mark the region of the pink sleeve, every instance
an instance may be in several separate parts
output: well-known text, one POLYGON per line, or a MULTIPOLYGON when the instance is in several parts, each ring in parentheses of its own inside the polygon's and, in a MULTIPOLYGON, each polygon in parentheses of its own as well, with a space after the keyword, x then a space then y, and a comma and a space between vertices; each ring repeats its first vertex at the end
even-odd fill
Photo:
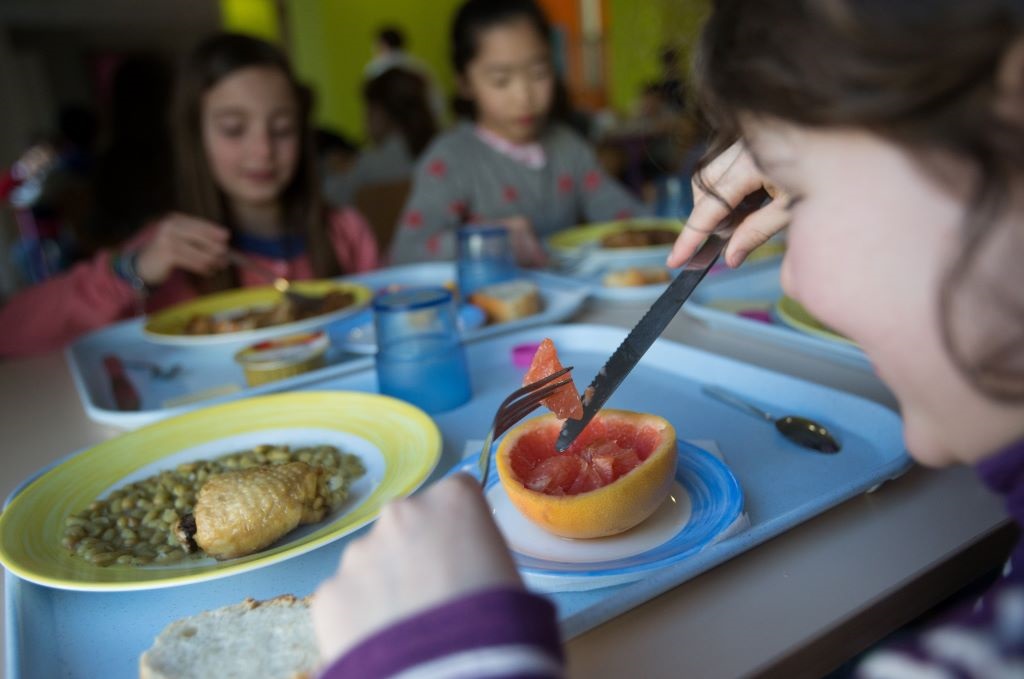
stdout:
POLYGON ((374 269, 380 265, 380 255, 376 237, 365 218, 353 208, 344 208, 330 212, 329 220, 330 238, 343 273, 357 273, 374 269))
POLYGON ((18 186, 19 182, 14 178, 13 174, 9 169, 0 176, 0 200, 6 200, 11 192, 18 186))
POLYGON ((135 291, 114 273, 110 264, 110 252, 102 251, 92 259, 77 265, 67 272, 14 295, 0 310, 0 357, 11 357, 43 353, 61 348, 82 334, 136 314, 140 301, 135 291))

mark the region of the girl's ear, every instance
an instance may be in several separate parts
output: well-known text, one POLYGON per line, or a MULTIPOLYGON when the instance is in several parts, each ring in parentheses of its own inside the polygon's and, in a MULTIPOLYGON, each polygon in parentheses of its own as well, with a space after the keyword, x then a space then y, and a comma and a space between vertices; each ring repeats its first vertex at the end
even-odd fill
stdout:
POLYGON ((995 108, 998 115, 1010 121, 1024 125, 1024 38, 1019 38, 1004 54, 998 71, 995 108))

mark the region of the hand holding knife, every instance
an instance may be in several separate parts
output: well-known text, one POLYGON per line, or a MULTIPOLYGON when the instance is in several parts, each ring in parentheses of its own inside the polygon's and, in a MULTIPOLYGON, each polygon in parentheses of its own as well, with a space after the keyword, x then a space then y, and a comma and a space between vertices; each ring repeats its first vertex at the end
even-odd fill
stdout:
POLYGON ((714 264, 725 247, 733 229, 749 215, 770 200, 765 189, 760 189, 745 198, 723 219, 701 247, 684 266, 675 279, 655 302, 601 369, 584 393, 584 413, 581 420, 568 419, 563 425, 556 443, 556 450, 564 452, 600 409, 644 354, 661 334, 695 288, 714 264))

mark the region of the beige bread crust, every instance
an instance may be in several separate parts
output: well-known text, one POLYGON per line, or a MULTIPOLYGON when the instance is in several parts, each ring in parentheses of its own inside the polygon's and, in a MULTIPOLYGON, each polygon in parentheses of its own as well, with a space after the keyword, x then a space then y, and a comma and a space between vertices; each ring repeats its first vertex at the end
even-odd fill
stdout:
POLYGON ((471 294, 468 301, 484 310, 490 323, 501 323, 519 319, 538 313, 542 309, 538 286, 531 281, 523 279, 517 279, 484 287, 471 294))
POLYGON ((193 679, 201 677, 264 677, 276 679, 312 679, 316 675, 319 659, 309 611, 310 597, 299 598, 289 594, 262 601, 246 598, 243 602, 204 612, 172 622, 159 634, 151 647, 139 657, 139 679, 193 679), (266 674, 254 673, 252 669, 232 666, 232 662, 244 661, 261 668, 266 674), (186 647, 206 644, 210 636, 215 637, 209 651, 186 647), (225 637, 237 643, 230 647, 224 646, 225 637), (282 662, 290 667, 281 669, 282 662), (194 666, 198 660, 204 666, 194 666))

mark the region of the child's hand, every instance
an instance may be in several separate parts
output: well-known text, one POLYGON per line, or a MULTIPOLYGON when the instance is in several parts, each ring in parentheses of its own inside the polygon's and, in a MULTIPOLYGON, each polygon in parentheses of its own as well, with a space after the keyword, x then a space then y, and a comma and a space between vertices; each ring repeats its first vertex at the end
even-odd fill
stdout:
MULTIPOLYGON (((751 251, 762 244, 787 225, 789 218, 785 199, 779 200, 780 192, 768 183, 754 162, 742 141, 738 141, 711 162, 705 169, 703 175, 712 188, 731 205, 736 205, 749 194, 763 187, 773 198, 772 202, 749 215, 736 229, 726 248, 726 261, 731 267, 739 266, 751 251)), ((696 251, 706 238, 729 213, 729 209, 716 197, 706 192, 694 180, 693 185, 694 207, 681 234, 676 241, 667 261, 669 267, 682 266, 696 251)))
POLYGON ((471 592, 495 586, 522 586, 517 571, 475 480, 462 473, 439 482, 424 493, 386 505, 369 534, 352 542, 343 553, 339 570, 318 589, 312 602, 312 616, 322 661, 328 664, 371 634, 412 614, 471 592))
POLYGON ((51 165, 56 159, 56 154, 53 148, 48 144, 38 144, 28 149, 14 164, 12 171, 17 180, 25 180, 30 179, 38 173, 51 165))
POLYGON ((208 275, 222 269, 226 264, 229 236, 228 229, 202 219, 177 213, 172 213, 160 221, 155 238, 140 249, 136 265, 139 276, 150 286, 157 286, 164 282, 173 270, 177 268, 200 275, 208 275))
POLYGON ((545 266, 548 262, 548 257, 536 235, 530 220, 522 215, 503 219, 496 221, 508 229, 512 248, 519 266, 527 268, 535 268, 545 266))

